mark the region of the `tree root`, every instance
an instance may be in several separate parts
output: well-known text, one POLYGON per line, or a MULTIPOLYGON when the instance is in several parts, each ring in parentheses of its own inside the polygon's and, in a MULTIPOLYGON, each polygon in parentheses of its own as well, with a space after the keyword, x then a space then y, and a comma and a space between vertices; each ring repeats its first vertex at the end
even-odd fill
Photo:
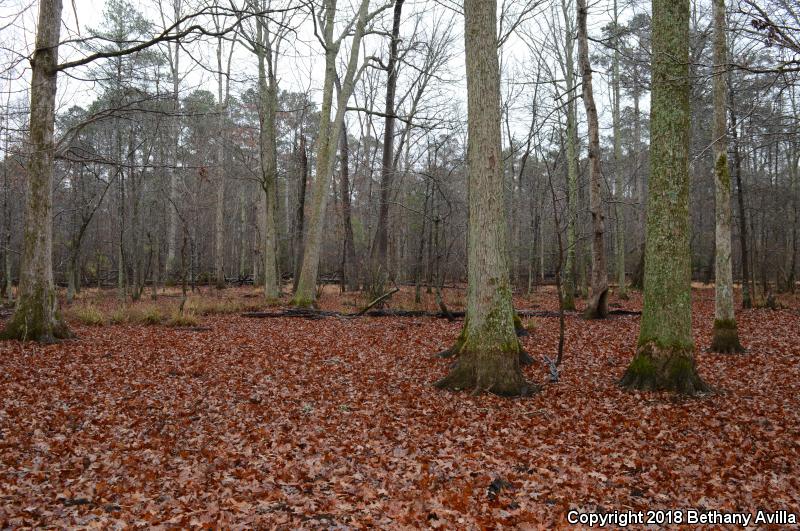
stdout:
POLYGON ((609 291, 607 286, 603 290, 598 293, 593 295, 588 304, 584 313, 584 317, 589 320, 594 319, 605 319, 609 314, 608 305, 607 303, 609 291))
POLYGON ((738 330, 735 321, 721 320, 715 320, 714 325, 712 342, 710 348, 712 352, 731 354, 740 353, 745 351, 744 347, 740 344, 738 336, 738 330))
POLYGON ((454 391, 471 391, 475 395, 487 392, 506 397, 530 396, 540 390, 539 386, 526 382, 519 371, 507 370, 501 370, 495 371, 490 368, 479 369, 475 364, 468 362, 456 364, 448 375, 433 384, 436 388, 454 391))
POLYGON ((698 376, 691 351, 680 348, 662 348, 651 342, 641 346, 619 383, 621 387, 631 390, 652 391, 671 391, 681 395, 694 396, 708 392, 712 389, 698 376))

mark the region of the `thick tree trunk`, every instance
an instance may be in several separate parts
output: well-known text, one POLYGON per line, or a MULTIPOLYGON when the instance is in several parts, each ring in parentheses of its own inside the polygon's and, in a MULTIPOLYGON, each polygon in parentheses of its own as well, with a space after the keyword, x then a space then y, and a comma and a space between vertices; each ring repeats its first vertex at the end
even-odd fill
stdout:
POLYGON ((645 390, 669 390, 689 395, 709 390, 696 372, 691 325, 691 277, 688 156, 690 127, 688 50, 689 36, 689 0, 653 0, 652 35, 651 166, 648 201, 644 304, 637 353, 620 382, 626 388, 645 390))
POLYGON ((592 73, 589 58, 587 21, 588 11, 585 0, 578 0, 578 25, 580 65, 582 77, 583 98, 587 116, 589 140, 590 208, 592 223, 591 262, 591 297, 587 304, 585 315, 589 319, 605 318, 608 314, 608 277, 605 252, 605 223, 602 198, 602 188, 601 155, 599 139, 599 125, 596 106, 594 100, 592 82, 592 73))
POLYGON ((525 381, 520 368, 520 345, 515 332, 508 267, 507 230, 504 200, 501 143, 500 78, 496 38, 496 0, 464 0, 468 109, 468 177, 469 197, 467 314, 459 343, 459 359, 450 373, 436 384, 439 388, 456 389, 471 389, 477 392, 487 391, 502 395, 526 395, 533 389, 525 381))
POLYGON ((734 310, 733 287, 731 252, 731 186, 727 155, 726 87, 727 71, 726 19, 725 0, 713 0, 714 38, 714 65, 713 94, 714 112, 713 143, 715 184, 715 316, 711 349, 716 352, 742 352, 743 348, 739 342, 734 310))
POLYGON ((404 0, 395 0, 394 6, 393 21, 387 71, 388 77, 387 81, 385 107, 385 121, 382 157, 380 200, 377 227, 374 242, 372 246, 370 261, 370 286, 376 296, 384 292, 384 286, 389 275, 388 258, 388 232, 390 196, 394 179, 394 151, 395 97, 397 78, 397 67, 400 24, 404 0))
POLYGON ((52 199, 53 195, 55 102, 57 83, 57 65, 62 6, 61 0, 40 0, 38 26, 32 65, 30 132, 31 148, 28 167, 28 184, 26 192, 25 215, 18 299, 14 312, 0 336, 4 339, 34 340, 44 342, 52 342, 72 335, 57 308, 57 300, 52 267, 52 199))

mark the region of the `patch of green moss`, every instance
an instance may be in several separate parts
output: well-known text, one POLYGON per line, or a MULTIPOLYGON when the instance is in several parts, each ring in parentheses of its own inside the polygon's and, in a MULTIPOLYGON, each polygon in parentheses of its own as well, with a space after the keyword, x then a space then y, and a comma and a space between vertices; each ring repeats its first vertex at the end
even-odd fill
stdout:
POLYGON ((693 361, 688 357, 680 355, 676 355, 668 358, 665 369, 666 369, 668 383, 670 389, 676 389, 680 387, 682 383, 695 377, 695 370, 693 361))
POLYGON ((735 330, 737 329, 737 322, 733 319, 715 319, 713 327, 716 330, 720 329, 735 330))
POLYGON ((715 171, 717 178, 720 182, 723 188, 730 190, 730 179, 728 166, 727 157, 725 153, 721 153, 718 157, 715 164, 715 171))
POLYGON ((635 356, 628 368, 628 373, 646 378, 653 378, 656 374, 656 369, 650 357, 640 353, 635 356))

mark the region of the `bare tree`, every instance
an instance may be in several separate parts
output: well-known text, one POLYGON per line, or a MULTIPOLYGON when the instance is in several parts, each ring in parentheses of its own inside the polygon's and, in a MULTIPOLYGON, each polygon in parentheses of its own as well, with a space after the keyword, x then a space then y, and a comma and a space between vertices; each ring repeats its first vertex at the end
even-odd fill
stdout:
POLYGON ((588 121, 589 147, 590 209, 592 221, 592 260, 591 297, 587 305, 585 315, 589 318, 605 318, 608 313, 607 299, 608 295, 608 283, 605 250, 605 224, 602 197, 602 186, 601 157, 599 137, 599 125, 596 106, 594 100, 592 84, 592 72, 589 58, 587 25, 588 9, 585 0, 578 0, 578 36, 579 56, 582 79, 583 98, 588 121))

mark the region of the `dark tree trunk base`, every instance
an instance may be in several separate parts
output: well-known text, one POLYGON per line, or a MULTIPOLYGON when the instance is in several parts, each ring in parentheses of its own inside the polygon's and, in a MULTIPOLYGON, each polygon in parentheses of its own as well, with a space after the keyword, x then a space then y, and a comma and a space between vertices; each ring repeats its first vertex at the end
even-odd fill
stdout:
POLYGON ((735 322, 715 320, 713 331, 713 337, 710 349, 712 352, 733 354, 740 353, 745 351, 744 347, 740 344, 738 336, 738 330, 735 322))
POLYGON ((61 340, 74 338, 75 336, 61 316, 57 314, 50 323, 44 324, 41 319, 37 324, 34 320, 26 320, 24 312, 16 311, 0 334, 0 340, 9 340, 34 341, 45 344, 52 344, 57 343, 61 340))
POLYGON ((470 391, 474 394, 485 392, 507 397, 529 396, 539 391, 539 387, 525 381, 518 364, 508 359, 508 354, 500 352, 492 353, 467 352, 462 351, 458 362, 452 367, 449 374, 434 384, 437 388, 455 391, 470 391), (487 357, 493 358, 494 363, 487 363, 487 357))
POLYGON ((593 295, 584 313, 584 318, 589 320, 594 319, 603 319, 607 317, 609 313, 608 306, 608 287, 607 287, 598 294, 593 295))
POLYGON ((619 383, 621 387, 630 390, 653 391, 670 391, 684 395, 693 396, 711 391, 710 387, 697 375, 695 364, 691 352, 684 349, 674 348, 662 348, 651 342, 640 347, 637 353, 619 383))

